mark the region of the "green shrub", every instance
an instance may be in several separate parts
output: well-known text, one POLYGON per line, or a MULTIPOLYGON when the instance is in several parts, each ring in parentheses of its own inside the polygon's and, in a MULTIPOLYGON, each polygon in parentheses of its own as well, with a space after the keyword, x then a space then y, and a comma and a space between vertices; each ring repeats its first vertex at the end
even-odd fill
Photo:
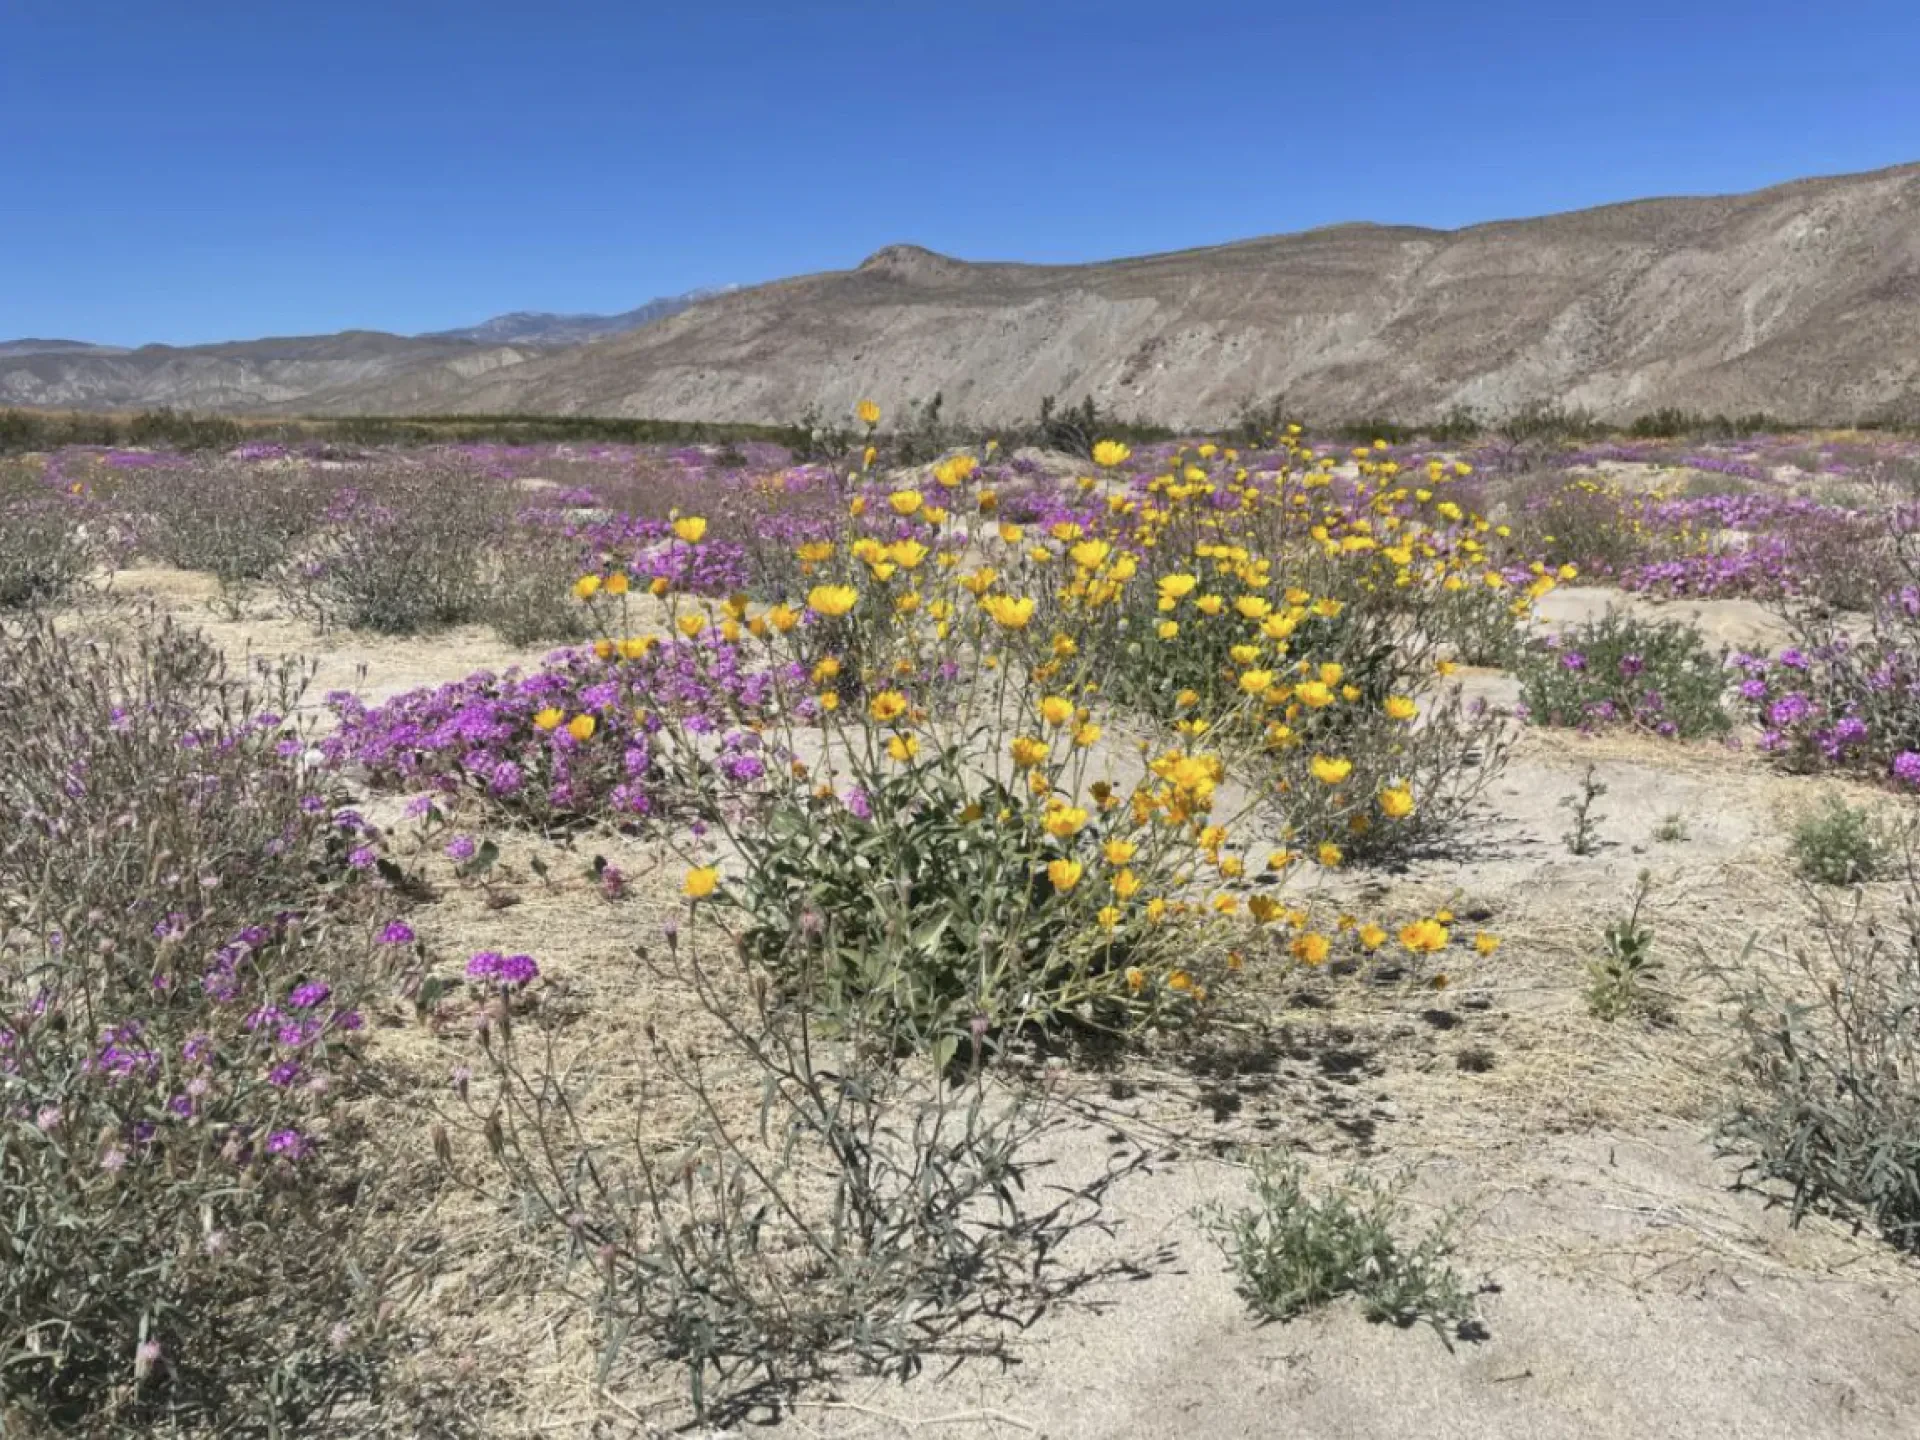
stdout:
POLYGON ((1693 738, 1726 732, 1732 723, 1722 703, 1726 680, 1724 657, 1708 649, 1705 640, 1690 626, 1675 620, 1649 621, 1611 610, 1604 617, 1583 624, 1526 653, 1518 669, 1525 715, 1534 724, 1582 729, 1626 725, 1668 737, 1693 738))
POLYGON ((1823 806, 1802 816, 1792 831, 1790 847, 1797 871, 1805 879, 1822 885, 1843 886, 1881 878, 1894 857, 1895 840, 1870 810, 1849 805, 1837 797, 1829 797, 1823 806))
POLYGON ((1308 1192, 1305 1166, 1297 1159, 1265 1151, 1253 1159, 1250 1172, 1255 1204, 1230 1212, 1217 1204, 1199 1216, 1235 1270, 1238 1292, 1262 1318, 1286 1321, 1350 1293, 1359 1300, 1368 1319, 1404 1326, 1425 1320, 1444 1338, 1473 1319, 1474 1299, 1449 1263, 1458 1217, 1449 1214, 1411 1245, 1397 1234, 1405 1217, 1404 1194, 1410 1175, 1388 1186, 1356 1170, 1347 1175, 1344 1190, 1316 1198, 1308 1192))
MULTIPOLYGON (((1123 1029, 1140 1019, 1144 1008, 1121 978, 1129 966, 1166 963, 1172 940, 1129 904, 1123 922, 1103 930, 1096 917, 1106 899, 1089 883, 1062 892, 1049 877, 1050 864, 1069 861, 1097 873, 1103 839, 1136 833, 1127 809, 1092 814, 1072 837, 1048 835, 1032 805, 998 781, 980 777, 988 757, 962 743, 889 774, 868 774, 850 801, 795 787, 734 838, 745 862, 743 877, 720 894, 722 909, 736 916, 742 950, 794 989, 805 989, 823 1020, 844 1029, 888 1024, 946 1063, 973 1037, 1077 1020, 1123 1029)), ((1166 894, 1172 885, 1145 848, 1132 862, 1147 894, 1166 894)))

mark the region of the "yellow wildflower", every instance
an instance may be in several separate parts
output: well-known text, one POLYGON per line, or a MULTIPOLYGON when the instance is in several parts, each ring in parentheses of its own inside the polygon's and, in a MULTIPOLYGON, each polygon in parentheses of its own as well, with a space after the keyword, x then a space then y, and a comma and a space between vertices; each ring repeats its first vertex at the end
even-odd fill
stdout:
POLYGON ((807 600, 808 608, 821 616, 831 618, 843 616, 853 609, 858 599, 858 592, 850 585, 818 585, 810 590, 807 600))

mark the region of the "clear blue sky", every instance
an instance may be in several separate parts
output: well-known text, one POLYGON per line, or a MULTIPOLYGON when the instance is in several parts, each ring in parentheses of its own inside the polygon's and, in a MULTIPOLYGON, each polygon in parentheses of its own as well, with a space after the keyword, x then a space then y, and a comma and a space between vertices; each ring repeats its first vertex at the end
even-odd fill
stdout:
POLYGON ((1074 261, 1205 244, 1356 218, 1451 226, 1656 194, 1721 192, 1920 159, 1920 4, 1912 0, 1623 0, 1560 6, 1549 0, 1350 0, 1306 6, 1267 0, 950 0, 946 3, 499 0, 0 0, 0 335, 181 343, 364 327, 407 332, 465 324, 508 309, 615 311, 664 293, 851 265, 886 242, 912 241, 967 258, 1074 261))

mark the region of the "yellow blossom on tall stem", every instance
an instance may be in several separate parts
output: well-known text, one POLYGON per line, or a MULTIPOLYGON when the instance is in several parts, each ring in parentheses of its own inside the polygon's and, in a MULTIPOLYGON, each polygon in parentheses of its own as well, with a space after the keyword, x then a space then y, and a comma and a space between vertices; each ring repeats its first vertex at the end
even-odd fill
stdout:
POLYGON ((807 598, 808 609, 824 617, 835 618, 846 615, 854 608, 858 598, 858 591, 851 586, 841 585, 818 585, 811 589, 807 598))

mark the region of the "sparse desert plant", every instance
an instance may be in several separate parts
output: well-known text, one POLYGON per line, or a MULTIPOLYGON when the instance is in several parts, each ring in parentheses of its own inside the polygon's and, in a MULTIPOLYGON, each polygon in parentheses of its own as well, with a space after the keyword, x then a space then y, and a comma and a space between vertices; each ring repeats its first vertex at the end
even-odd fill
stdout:
POLYGON ((1595 766, 1589 764, 1585 769, 1579 791, 1564 797, 1557 803, 1570 812, 1571 825, 1562 838, 1570 853, 1583 858, 1596 853, 1600 847, 1598 825, 1601 817, 1594 808, 1598 800, 1608 793, 1607 785, 1598 779, 1595 766))
POLYGON ((1821 885, 1842 886, 1880 879, 1895 858, 1898 843, 1885 824, 1869 808, 1851 806, 1837 796, 1830 796, 1823 805, 1803 815, 1791 831, 1790 848, 1796 869, 1802 878, 1821 885))
POLYGON ((577 642, 590 636, 588 619, 572 590, 582 567, 582 545, 577 541, 545 529, 517 527, 506 532, 485 562, 484 593, 480 614, 506 643, 520 648, 542 642, 577 642))
POLYGON ((1656 842, 1665 844, 1682 843, 1691 838, 1688 823, 1683 813, 1676 811, 1667 813, 1653 830, 1652 837, 1656 842))
POLYGON ((1858 893, 1843 907, 1815 891, 1813 919, 1785 947, 1779 972, 1755 967, 1756 943, 1722 974, 1740 1035, 1742 1087, 1718 1128, 1724 1149, 1745 1159, 1744 1179, 1764 1187, 1783 1186, 1796 1223, 1809 1212, 1833 1213, 1876 1227, 1893 1246, 1920 1251, 1920 882, 1910 868, 1900 913, 1891 923, 1872 912, 1858 893))
POLYGON ((1606 615, 1576 627, 1529 651, 1519 665, 1522 701, 1530 722, 1555 727, 1592 729, 1624 724, 1666 737, 1688 739, 1723 733, 1732 725, 1722 702, 1727 677, 1724 664, 1694 628, 1677 620, 1649 621, 1611 610, 1606 615))
POLYGON ((1610 923, 1602 934, 1603 953, 1588 965, 1587 1006, 1596 1018, 1612 1021, 1634 1011, 1656 1013, 1662 1001, 1657 989, 1662 967, 1653 952, 1654 933, 1640 918, 1652 888, 1651 875, 1643 870, 1637 880, 1632 906, 1627 915, 1610 923))
POLYGON ((1406 1218, 1405 1194, 1411 1175, 1386 1184, 1357 1169, 1348 1174, 1341 1188, 1316 1196, 1310 1192, 1305 1164, 1294 1157, 1266 1150, 1249 1162, 1254 1204, 1231 1211, 1217 1204, 1199 1215, 1234 1269, 1239 1293, 1262 1319, 1286 1321, 1350 1293, 1359 1300, 1367 1319, 1405 1326, 1424 1321, 1444 1340, 1473 1321, 1474 1298, 1450 1263, 1459 1218, 1449 1213, 1411 1243, 1400 1234, 1406 1218))
POLYGON ((756 967, 722 975, 698 956, 705 942, 696 903, 693 926, 670 940, 665 972, 687 985, 721 1037, 699 1048, 674 1044, 649 1028, 659 1098, 679 1107, 681 1130, 650 1139, 647 1126, 619 1128, 636 1139, 616 1144, 596 1139, 562 1065, 523 1040, 527 1027, 504 1017, 482 1035, 491 1093, 468 1098, 513 1201, 565 1256, 558 1284, 598 1321, 603 1380, 624 1358, 682 1368, 697 1420, 733 1420, 752 1399, 848 1367, 910 1375, 934 1357, 996 1352, 993 1317, 1044 1305, 1056 1281, 1058 1241, 1098 1215, 1100 1186, 1033 1205, 1024 1195, 1031 1141, 1047 1119, 1043 1104, 1019 1089, 988 1083, 977 1047, 964 1080, 895 1061, 933 1041, 899 1009, 880 1017, 882 1029, 821 1031, 801 986, 796 1005, 777 1000, 756 967), (713 1066, 737 1061, 759 1102, 739 1105, 713 1078, 713 1066))

